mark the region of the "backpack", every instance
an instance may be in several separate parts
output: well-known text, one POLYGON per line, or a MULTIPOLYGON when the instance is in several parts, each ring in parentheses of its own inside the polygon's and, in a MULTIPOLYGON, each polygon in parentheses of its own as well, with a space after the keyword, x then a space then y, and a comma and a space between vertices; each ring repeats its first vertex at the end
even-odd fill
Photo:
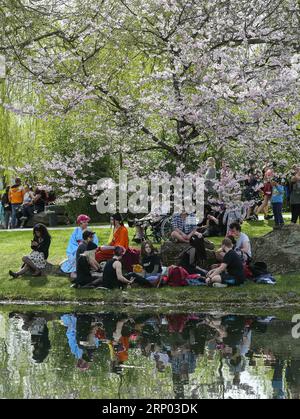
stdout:
POLYGON ((252 272, 254 278, 261 276, 259 275, 264 275, 268 274, 268 269, 266 263, 262 262, 254 262, 256 263, 251 263, 249 266, 252 272))
POLYGON ((175 287, 186 286, 188 285, 187 277, 190 275, 188 273, 184 268, 176 266, 173 266, 169 268, 168 275, 167 285, 175 287))

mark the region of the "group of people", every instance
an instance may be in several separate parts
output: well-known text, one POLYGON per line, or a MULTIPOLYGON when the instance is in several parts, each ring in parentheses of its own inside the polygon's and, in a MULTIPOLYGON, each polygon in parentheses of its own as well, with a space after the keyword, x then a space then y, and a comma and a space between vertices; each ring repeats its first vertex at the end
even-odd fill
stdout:
POLYGON ((1 197, 0 195, 0 226, 5 229, 14 229, 20 227, 22 228, 26 226, 27 222, 36 214, 44 211, 46 205, 53 202, 55 198, 53 193, 49 192, 39 187, 33 188, 29 185, 22 185, 22 182, 20 178, 16 178, 14 185, 5 187, 7 188, 1 197))
MULTIPOLYGON (((100 245, 97 235, 88 228, 90 220, 89 216, 82 214, 77 218, 78 226, 71 235, 67 250, 67 259, 62 262, 60 266, 62 273, 70 275, 73 287, 78 288, 84 287, 89 288, 101 287, 109 289, 118 289, 137 285, 145 287, 159 287, 165 284, 176 286, 176 275, 178 275, 174 266, 163 266, 161 255, 149 241, 144 241, 139 249, 133 249, 129 247, 129 234, 120 214, 116 213, 111 218, 113 227, 108 245, 100 245)), ((181 270, 178 274, 184 277, 185 285, 212 285, 216 287, 222 287, 240 285, 245 281, 245 265, 251 258, 251 244, 248 236, 242 232, 240 223, 235 222, 230 225, 229 232, 223 241, 220 250, 213 252, 215 259, 215 264, 208 269, 204 269, 203 263, 207 260, 205 236, 205 229, 202 225, 198 226, 194 217, 188 214, 183 210, 181 214, 174 214, 173 219, 173 231, 171 237, 172 241, 190 244, 181 256, 178 265, 181 270)), ((46 227, 42 224, 38 224, 33 228, 34 237, 31 244, 32 252, 28 255, 23 257, 21 269, 17 272, 9 271, 10 277, 17 278, 31 271, 33 276, 40 276, 47 263, 51 241, 51 237, 46 227)))
MULTIPOLYGON (((289 207, 292 213, 292 223, 297 223, 300 218, 300 165, 294 165, 289 173, 283 175, 275 162, 268 163, 261 169, 258 168, 255 160, 251 160, 249 169, 245 176, 245 180, 241 182, 242 198, 245 204, 242 208, 234 209, 228 209, 226 216, 224 205, 220 207, 220 211, 223 212, 224 220, 229 219, 228 224, 236 220, 230 220, 230 217, 251 220, 258 220, 259 214, 263 213, 266 221, 274 217, 275 223, 275 228, 281 228, 284 224, 283 214, 284 202, 289 207), (273 214, 268 213, 272 206, 273 214)), ((205 175, 205 185, 207 193, 207 201, 216 197, 216 192, 214 189, 214 185, 217 178, 216 162, 214 158, 209 158, 207 162, 207 171, 205 175)), ((222 178, 222 173, 226 177, 227 167, 221 169, 220 177, 222 178)))

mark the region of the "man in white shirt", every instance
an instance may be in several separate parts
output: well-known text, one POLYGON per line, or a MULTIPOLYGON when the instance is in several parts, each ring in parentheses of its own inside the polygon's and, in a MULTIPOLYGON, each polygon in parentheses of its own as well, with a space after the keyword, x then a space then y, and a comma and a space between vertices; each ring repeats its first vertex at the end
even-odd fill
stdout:
POLYGON ((246 261, 250 258, 252 257, 252 253, 251 244, 249 237, 244 233, 241 230, 241 225, 237 222, 233 223, 229 226, 229 231, 228 236, 230 236, 234 237, 236 241, 235 250, 242 255, 244 260, 246 261))

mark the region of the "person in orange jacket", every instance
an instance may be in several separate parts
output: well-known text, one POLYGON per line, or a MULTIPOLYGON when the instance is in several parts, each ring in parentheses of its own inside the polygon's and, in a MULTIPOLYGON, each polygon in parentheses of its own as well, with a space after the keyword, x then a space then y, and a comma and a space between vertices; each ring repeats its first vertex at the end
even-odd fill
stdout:
POLYGON ((9 201, 11 204, 12 209, 12 213, 11 228, 16 228, 18 223, 17 214, 21 207, 22 206, 25 192, 20 178, 16 178, 15 180, 15 184, 10 188, 9 193, 9 201))

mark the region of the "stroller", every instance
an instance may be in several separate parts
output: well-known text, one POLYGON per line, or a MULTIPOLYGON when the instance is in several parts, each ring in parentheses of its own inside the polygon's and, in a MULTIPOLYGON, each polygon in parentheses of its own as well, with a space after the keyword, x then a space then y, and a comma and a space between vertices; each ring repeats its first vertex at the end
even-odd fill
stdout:
POLYGON ((156 243, 161 243, 164 239, 164 241, 169 240, 172 230, 172 217, 169 215, 156 215, 150 214, 140 219, 128 220, 129 227, 135 227, 138 233, 139 231, 139 237, 135 237, 133 240, 138 243, 145 241, 150 241, 156 243))

